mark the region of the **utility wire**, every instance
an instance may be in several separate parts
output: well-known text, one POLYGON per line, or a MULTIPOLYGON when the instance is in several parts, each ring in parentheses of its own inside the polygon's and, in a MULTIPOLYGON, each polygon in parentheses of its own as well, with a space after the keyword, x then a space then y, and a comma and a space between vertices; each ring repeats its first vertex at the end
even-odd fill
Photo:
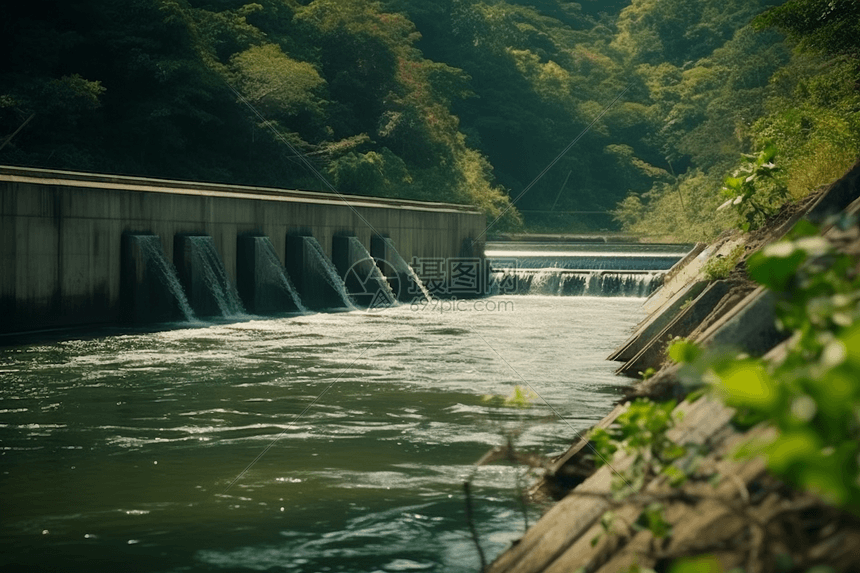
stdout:
POLYGON ((279 131, 274 126, 270 121, 265 118, 259 110, 228 82, 224 80, 225 83, 241 102, 247 106, 252 112, 275 136, 280 141, 285 144, 299 161, 333 193, 344 202, 363 223, 376 235, 381 235, 370 222, 349 202, 347 198, 334 187, 317 169, 309 159, 287 140, 287 138, 279 131))
POLYGON ((480 234, 472 241, 472 246, 482 237, 505 215, 509 212, 524 195, 563 157, 614 105, 633 85, 628 85, 625 89, 620 92, 611 103, 604 108, 591 122, 588 126, 573 139, 519 194, 499 216, 480 234))
POLYGON ((16 129, 16 131, 6 138, 4 142, 0 146, 0 151, 26 126, 33 118, 37 114, 33 113, 16 129))
POLYGON ((554 211, 560 197, 569 179, 571 174, 572 174, 572 170, 570 170, 563 183, 560 189, 550 210, 550 211, 554 211))

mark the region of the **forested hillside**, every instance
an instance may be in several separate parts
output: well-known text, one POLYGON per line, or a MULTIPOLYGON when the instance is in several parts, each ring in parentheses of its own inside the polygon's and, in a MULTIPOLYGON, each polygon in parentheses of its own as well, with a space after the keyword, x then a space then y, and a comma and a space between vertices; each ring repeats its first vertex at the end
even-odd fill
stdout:
POLYGON ((0 163, 330 191, 315 170, 340 192, 477 204, 493 218, 506 212, 496 228, 569 231, 623 229, 645 235, 670 234, 686 239, 710 236, 734 217, 727 209, 716 214, 724 178, 739 165, 740 155, 773 143, 788 191, 797 197, 829 179, 857 158, 860 143, 857 3, 852 0, 793 0, 755 20, 756 16, 780 3, 774 0, 536 0, 530 1, 460 0, 260 0, 249 4, 242 0, 81 0, 74 2, 17 3, 0 17, 0 146, 0 163), (528 187, 563 149, 581 135, 571 149, 532 186, 528 187))

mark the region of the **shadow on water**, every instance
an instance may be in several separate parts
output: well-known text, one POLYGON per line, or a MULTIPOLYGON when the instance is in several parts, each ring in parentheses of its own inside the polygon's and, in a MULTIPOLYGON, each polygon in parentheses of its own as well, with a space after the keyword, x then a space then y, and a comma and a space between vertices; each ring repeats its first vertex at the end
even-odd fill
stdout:
MULTIPOLYGON (((91 340, 115 336, 138 335, 189 329, 204 329, 214 325, 222 325, 255 321, 299 317, 305 314, 304 312, 294 312, 259 316, 246 314, 242 317, 208 317, 204 320, 199 319, 184 321, 138 324, 98 324, 12 333, 0 333, 0 348, 37 344, 48 344, 71 340, 91 340)), ((349 309, 333 309, 329 312, 349 312, 349 309)))

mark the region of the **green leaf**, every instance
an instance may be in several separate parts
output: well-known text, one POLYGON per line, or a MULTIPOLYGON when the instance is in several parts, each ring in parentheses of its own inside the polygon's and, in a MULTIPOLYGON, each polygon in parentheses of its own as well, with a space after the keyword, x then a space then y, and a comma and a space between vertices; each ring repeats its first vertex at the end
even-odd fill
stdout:
POLYGON ((676 363, 686 364, 694 362, 701 354, 700 348, 694 343, 685 339, 679 339, 672 343, 668 349, 668 356, 676 363))
POLYGON ((756 160, 757 165, 761 166, 769 162, 776 156, 778 149, 773 143, 769 143, 759 154, 756 160))
POLYGON ((681 559, 673 563, 669 573, 723 573, 723 568, 715 556, 707 555, 681 559))
POLYGON ((727 187, 733 190, 739 191, 743 188, 744 182, 744 178, 732 177, 725 177, 724 183, 727 187))
POLYGON ((665 518, 665 507, 659 503, 653 503, 645 508, 637 520, 636 524, 643 528, 648 529, 656 539, 661 539, 671 535, 672 526, 665 518))
POLYGON ((684 471, 677 467, 673 465, 669 465, 664 468, 663 473, 669 478, 671 487, 677 487, 681 485, 687 481, 688 475, 684 471))
POLYGON ((791 239, 798 239, 802 237, 815 237, 822 231, 818 227, 805 219, 801 219, 788 233, 788 237, 791 239))
POLYGON ((845 347, 847 354, 847 361, 852 365, 855 370, 860 369, 860 321, 855 321, 854 325, 843 332, 839 337, 845 347))
POLYGON ((768 374, 763 364, 753 361, 745 361, 732 364, 719 374, 721 387, 726 396, 726 402, 730 405, 740 407, 748 406, 760 410, 770 410, 776 403, 778 397, 775 383, 768 374))
POLYGON ((781 242, 770 246, 750 256, 747 262, 748 275, 755 281, 775 291, 786 291, 792 278, 807 257, 805 252, 796 248, 792 242, 781 242))
POLYGON ((803 430, 783 432, 766 450, 769 467, 774 471, 780 473, 791 473, 810 464, 814 466, 819 459, 821 443, 811 431, 803 430))

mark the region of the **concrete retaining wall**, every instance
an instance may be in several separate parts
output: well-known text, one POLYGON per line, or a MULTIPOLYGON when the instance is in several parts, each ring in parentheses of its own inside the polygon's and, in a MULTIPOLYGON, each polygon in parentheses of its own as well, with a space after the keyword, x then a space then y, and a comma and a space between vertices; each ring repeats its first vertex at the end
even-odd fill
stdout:
POLYGON ((210 234, 232 281, 236 281, 237 237, 244 234, 268 235, 283 262, 287 233, 313 234, 330 257, 333 235, 353 234, 369 249, 372 235, 390 236, 404 259, 463 256, 463 244, 480 237, 486 226, 485 217, 470 207, 439 203, 427 203, 349 196, 344 200, 330 194, 6 167, 0 167, 0 334, 66 326, 117 322, 120 318, 120 272, 122 235, 126 232, 158 234, 167 257, 172 261, 176 234, 210 234))

